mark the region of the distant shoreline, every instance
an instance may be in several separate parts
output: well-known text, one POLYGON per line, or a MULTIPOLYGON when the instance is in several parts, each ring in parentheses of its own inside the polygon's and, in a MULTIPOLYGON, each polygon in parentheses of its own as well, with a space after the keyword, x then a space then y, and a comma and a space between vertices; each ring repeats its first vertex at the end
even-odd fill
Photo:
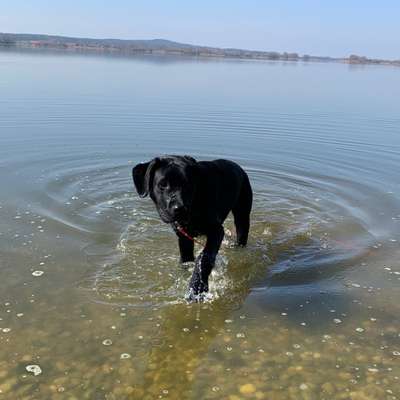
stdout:
POLYGON ((50 49, 77 52, 135 55, 166 55, 219 58, 258 60, 305 62, 313 61, 322 62, 335 62, 360 65, 383 65, 400 66, 400 60, 373 59, 353 54, 348 57, 341 58, 306 55, 300 55, 296 53, 248 50, 240 49, 199 46, 175 42, 163 39, 145 40, 96 39, 34 34, 20 34, 0 33, 0 48, 50 49))

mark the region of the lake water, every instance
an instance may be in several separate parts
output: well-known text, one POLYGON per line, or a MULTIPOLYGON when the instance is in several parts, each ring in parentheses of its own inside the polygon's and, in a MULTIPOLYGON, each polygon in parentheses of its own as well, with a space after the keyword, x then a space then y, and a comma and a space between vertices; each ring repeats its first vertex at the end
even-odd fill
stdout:
POLYGON ((292 63, 145 57, 136 58, 2 51, 0 58, 0 399, 305 399, 400 399, 400 69, 390 67, 352 67, 344 64, 292 63), (211 300, 203 304, 186 304, 183 298, 191 271, 178 265, 177 239, 169 227, 161 223, 150 200, 138 198, 130 178, 133 165, 164 153, 189 154, 200 160, 222 157, 237 161, 248 171, 254 190, 254 207, 248 248, 232 249, 232 218, 225 222, 226 235, 211 281, 211 300))

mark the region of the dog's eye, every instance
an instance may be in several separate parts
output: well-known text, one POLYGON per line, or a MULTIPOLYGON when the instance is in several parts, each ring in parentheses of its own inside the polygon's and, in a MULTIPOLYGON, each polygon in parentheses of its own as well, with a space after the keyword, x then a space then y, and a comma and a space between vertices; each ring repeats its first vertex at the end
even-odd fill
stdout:
POLYGON ((158 184, 158 188, 161 190, 165 190, 168 186, 168 183, 165 181, 160 181, 158 184))

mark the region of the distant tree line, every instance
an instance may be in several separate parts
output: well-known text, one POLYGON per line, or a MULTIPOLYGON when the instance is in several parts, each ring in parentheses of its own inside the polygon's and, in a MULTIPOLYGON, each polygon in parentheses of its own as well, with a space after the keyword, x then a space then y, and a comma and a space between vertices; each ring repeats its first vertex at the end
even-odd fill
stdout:
POLYGON ((8 47, 9 46, 14 46, 16 45, 16 41, 13 39, 12 39, 10 35, 1 34, 0 37, 0 46, 8 47))
POLYGON ((400 65, 400 60, 394 60, 388 61, 390 60, 374 59, 368 58, 364 56, 361 56, 353 54, 346 59, 344 60, 346 61, 350 64, 381 64, 400 65))
POLYGON ((58 49, 72 51, 90 51, 131 54, 160 54, 181 55, 203 57, 219 57, 249 59, 272 60, 313 62, 311 61, 324 62, 341 62, 351 64, 369 64, 400 65, 400 60, 389 60, 371 59, 366 57, 353 54, 346 58, 339 58, 312 56, 307 54, 302 56, 296 53, 268 51, 259 51, 229 48, 219 48, 203 46, 198 46, 170 41, 162 39, 146 40, 95 39, 31 34, 18 34, 0 33, 0 47, 6 47, 15 46, 29 48, 41 48, 58 49))

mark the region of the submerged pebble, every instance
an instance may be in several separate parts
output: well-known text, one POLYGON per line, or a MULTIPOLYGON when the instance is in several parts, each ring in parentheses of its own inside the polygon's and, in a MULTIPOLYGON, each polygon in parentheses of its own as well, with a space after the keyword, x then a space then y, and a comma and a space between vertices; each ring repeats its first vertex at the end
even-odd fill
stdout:
POLYGON ((42 370, 40 366, 38 365, 27 365, 25 368, 27 372, 31 373, 35 376, 37 376, 41 374, 42 372, 42 370))
POLYGON ((307 390, 308 389, 308 385, 304 383, 300 384, 299 388, 302 390, 307 390))
POLYGON ((240 386, 239 390, 241 394, 247 395, 248 394, 253 394, 256 390, 256 388, 253 384, 249 383, 248 383, 241 386, 240 386))

